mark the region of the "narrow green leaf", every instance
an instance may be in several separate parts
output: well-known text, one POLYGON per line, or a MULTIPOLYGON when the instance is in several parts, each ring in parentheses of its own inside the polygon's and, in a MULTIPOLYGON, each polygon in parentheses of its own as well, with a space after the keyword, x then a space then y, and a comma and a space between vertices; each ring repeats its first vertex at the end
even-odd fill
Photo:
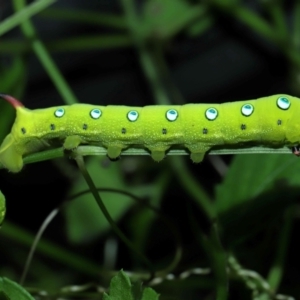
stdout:
POLYGON ((300 48, 300 2, 298 1, 296 1, 294 5, 293 14, 293 41, 296 48, 297 49, 299 50, 300 48))
POLYGON ((273 42, 277 42, 277 38, 276 33, 273 28, 271 24, 260 16, 251 10, 241 5, 240 6, 236 6, 235 9, 230 9, 225 12, 230 13, 228 14, 232 15, 242 23, 249 27, 252 31, 257 33, 264 37, 273 42))
POLYGON ((51 5, 58 0, 39 0, 41 1, 36 1, 26 7, 13 15, 9 17, 0 24, 0 36, 12 29, 21 23, 25 20, 27 20, 34 15, 38 13, 50 5, 51 5))
MULTIPOLYGON (((37 38, 36 31, 30 19, 27 20, 24 20, 21 24, 21 29, 26 38, 31 41, 32 48, 34 52, 38 58, 56 87, 64 101, 68 104, 73 104, 78 102, 73 92, 50 55, 41 40, 37 38)), ((26 0, 14 0, 13 3, 16 10, 21 11, 26 7, 26 0)))

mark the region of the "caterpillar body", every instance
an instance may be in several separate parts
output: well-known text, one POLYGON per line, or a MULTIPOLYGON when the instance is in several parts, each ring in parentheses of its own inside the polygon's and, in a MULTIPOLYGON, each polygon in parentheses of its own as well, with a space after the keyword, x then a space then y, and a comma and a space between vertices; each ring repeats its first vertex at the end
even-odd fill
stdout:
POLYGON ((23 156, 32 153, 37 152, 58 143, 66 149, 71 150, 82 144, 100 145, 106 147, 108 157, 113 159, 118 157, 124 149, 136 146, 145 148, 149 150, 153 159, 158 162, 163 159, 167 150, 174 145, 182 146, 189 150, 191 159, 196 163, 201 162, 205 154, 214 146, 222 148, 228 146, 237 148, 246 143, 271 147, 290 146, 295 154, 299 156, 300 132, 300 99, 289 95, 275 95, 252 100, 213 104, 156 105, 141 107, 119 106, 102 106, 87 104, 79 104, 31 110, 26 108, 16 99, 8 95, 1 94, 0 96, 12 104, 16 110, 16 118, 11 131, 4 140, 0 148, 0 161, 9 171, 18 172, 23 168, 23 156))

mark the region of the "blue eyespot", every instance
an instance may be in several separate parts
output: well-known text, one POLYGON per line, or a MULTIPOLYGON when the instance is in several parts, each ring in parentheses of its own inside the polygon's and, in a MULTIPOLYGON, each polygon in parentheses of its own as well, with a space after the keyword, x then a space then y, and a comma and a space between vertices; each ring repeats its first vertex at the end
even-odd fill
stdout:
POLYGON ((249 116, 254 112, 254 108, 253 105, 249 104, 246 104, 242 106, 241 111, 244 116, 249 116))
POLYGON ((178 113, 175 109, 171 109, 166 112, 166 116, 167 120, 173 122, 171 121, 175 121, 178 117, 178 113))
POLYGON ((60 109, 57 109, 54 113, 55 116, 59 118, 61 118, 63 115, 64 117, 65 111, 63 108, 58 108, 60 109))
POLYGON ((90 116, 94 119, 99 119, 102 113, 100 109, 93 109, 92 111, 91 109, 90 116))
POLYGON ((217 109, 213 108, 208 108, 205 113, 206 118, 209 120, 211 120, 211 121, 216 119, 218 115, 218 113, 217 109))
POLYGON ((137 120, 139 116, 139 113, 137 111, 133 110, 132 110, 128 112, 127 117, 129 121, 133 122, 137 120))
POLYGON ((291 102, 285 97, 279 97, 277 100, 277 105, 280 109, 285 110, 289 109, 289 108, 291 104, 291 102))

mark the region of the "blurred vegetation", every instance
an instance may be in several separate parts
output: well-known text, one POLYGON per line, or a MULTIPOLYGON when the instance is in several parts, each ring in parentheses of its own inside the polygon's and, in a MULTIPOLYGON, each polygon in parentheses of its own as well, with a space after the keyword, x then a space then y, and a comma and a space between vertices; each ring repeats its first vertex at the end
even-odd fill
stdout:
MULTIPOLYGON (((209 157, 199 165, 194 165, 187 157, 168 157, 158 164, 143 156, 125 157, 114 163, 102 157, 89 157, 85 165, 110 215, 119 227, 113 231, 89 192, 75 198, 71 196, 88 188, 86 182, 73 161, 62 159, 27 165, 21 173, 13 175, 1 169, 0 189, 6 197, 7 212, 0 231, 0 284, 23 281, 22 286, 38 299, 100 299, 108 289, 111 278, 122 268, 134 284, 132 290, 127 279, 121 278, 133 299, 156 299, 154 294, 143 298, 141 284, 152 287, 160 295, 159 299, 296 299, 300 297, 299 280, 300 276, 299 245, 297 238, 299 227, 300 166, 294 155, 243 155, 232 157, 209 157), (39 242, 26 278, 22 277, 30 247, 39 228, 44 221, 49 225, 39 242), (121 229, 124 239, 114 233, 121 229), (131 240, 131 247, 122 241, 131 240)), ((0 8, 0 90, 21 99, 28 108, 42 108, 60 104, 85 103, 137 105, 177 103, 213 103, 256 98, 281 92, 300 96, 300 2, 277 0, 155 0, 67 1, 39 0, 31 3, 24 0, 3 1, 0 8)), ((6 103, 0 102, 0 135, 2 140, 9 131, 16 113, 6 103)), ((5 290, 0 299, 10 299, 5 290)), ((104 299, 113 298, 107 294, 104 299)), ((19 292, 21 287, 15 284, 19 292)))

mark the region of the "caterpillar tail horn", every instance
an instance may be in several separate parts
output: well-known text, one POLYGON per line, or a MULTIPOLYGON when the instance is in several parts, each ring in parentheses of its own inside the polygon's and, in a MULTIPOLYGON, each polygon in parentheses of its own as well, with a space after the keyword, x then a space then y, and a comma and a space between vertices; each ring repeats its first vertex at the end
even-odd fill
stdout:
MULTIPOLYGON (((22 155, 16 151, 15 142, 15 141, 12 134, 10 132, 5 138, 0 147, 0 163, 4 165, 3 166, 9 170, 14 173, 18 172, 22 169, 23 165, 23 162, 22 155)), ((20 101, 15 98, 11 96, 6 94, 0 93, 0 97, 2 98, 12 105, 16 110, 17 111, 24 108, 24 106, 20 101)))

